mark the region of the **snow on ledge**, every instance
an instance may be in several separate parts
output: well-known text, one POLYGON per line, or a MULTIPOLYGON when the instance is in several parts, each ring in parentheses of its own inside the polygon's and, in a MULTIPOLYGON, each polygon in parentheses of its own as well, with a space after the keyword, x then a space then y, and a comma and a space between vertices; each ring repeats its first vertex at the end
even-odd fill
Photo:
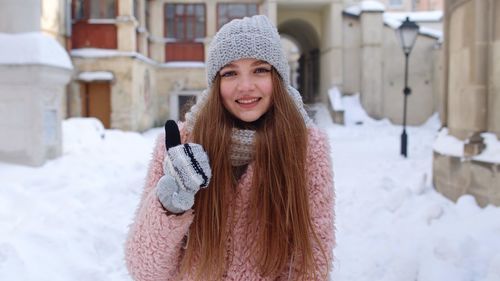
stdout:
POLYGON ((370 0, 366 0, 358 4, 348 7, 343 11, 345 12, 352 15, 356 16, 360 16, 362 12, 383 12, 385 11, 385 7, 382 3, 375 1, 370 0))
POLYGON ((115 78, 114 77, 113 73, 108 71, 97 71, 93 72, 82 72, 78 74, 77 80, 88 82, 95 81, 111 81, 115 78))
POLYGON ((463 152, 464 148, 464 142, 448 134, 448 128, 443 128, 438 134, 434 142, 433 146, 433 150, 441 154, 446 155, 454 156, 456 157, 463 158, 464 156, 463 152))
POLYGON ((180 62, 172 62, 162 63, 161 66, 167 68, 203 68, 205 67, 205 63, 204 62, 192 61, 184 61, 180 62))
POLYGON ((4 33, 0 33, 0 65, 25 65, 38 64, 47 65, 69 69, 74 69, 68 54, 62 46, 54 39, 40 32, 30 32, 28 33, 10 34, 4 33))
POLYGON ((443 19, 443 11, 439 10, 435 11, 428 11, 406 12, 387 12, 386 11, 385 16, 390 17, 402 22, 403 21, 408 17, 409 17, 411 21, 420 22, 441 22, 443 19))
MULTIPOLYGON (((433 145, 433 150, 441 154, 446 155, 454 156, 455 157, 464 158, 464 142, 450 135, 447 128, 443 128, 439 133, 433 145)), ((482 133, 481 135, 484 139, 486 147, 483 152, 479 154, 470 158, 472 160, 496 164, 500 163, 500 142, 497 138, 495 134, 491 133, 482 133)))
POLYGON ((380 3, 380 2, 372 0, 365 0, 360 3, 360 8, 362 12, 383 12, 385 11, 385 7, 384 4, 380 3))

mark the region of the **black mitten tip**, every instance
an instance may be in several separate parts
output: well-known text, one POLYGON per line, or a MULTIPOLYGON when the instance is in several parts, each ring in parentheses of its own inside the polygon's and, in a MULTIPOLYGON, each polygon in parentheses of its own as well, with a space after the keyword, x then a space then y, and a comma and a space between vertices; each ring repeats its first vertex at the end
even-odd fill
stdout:
POLYGON ((165 143, 167 151, 170 148, 181 144, 181 141, 179 129, 176 122, 173 120, 168 120, 165 124, 165 143))

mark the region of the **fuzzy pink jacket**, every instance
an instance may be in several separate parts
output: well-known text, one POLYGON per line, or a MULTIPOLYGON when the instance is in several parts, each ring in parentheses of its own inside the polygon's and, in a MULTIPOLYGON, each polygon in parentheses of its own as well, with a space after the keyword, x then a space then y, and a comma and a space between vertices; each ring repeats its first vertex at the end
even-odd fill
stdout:
MULTIPOLYGON (((125 250, 126 264, 130 274, 137 281, 155 281, 180 280, 177 275, 186 235, 195 215, 192 210, 179 215, 167 215, 156 195, 154 189, 163 172, 162 164, 165 153, 164 136, 160 136, 157 142, 150 165, 144 190, 135 219, 130 228, 125 250)), ((313 243, 314 258, 321 266, 321 272, 316 273, 320 277, 327 267, 331 268, 333 259, 333 248, 335 243, 334 220, 334 193, 333 178, 329 144, 325 135, 316 128, 309 128, 307 163, 308 185, 310 197, 309 201, 313 224, 329 260, 324 260, 317 244, 313 243)), ((229 250, 230 262, 223 280, 231 280, 235 281, 270 280, 260 276, 256 267, 252 265, 250 253, 255 244, 254 237, 248 233, 248 221, 250 192, 252 184, 253 164, 251 163, 241 178, 235 192, 229 217, 233 216, 231 231, 227 238, 226 246, 229 250)), ((297 270, 292 267, 287 269, 278 280, 294 280, 294 274, 297 270)), ((187 140, 187 135, 182 133, 183 142, 187 140)), ((193 280, 186 276, 185 281, 193 280)))

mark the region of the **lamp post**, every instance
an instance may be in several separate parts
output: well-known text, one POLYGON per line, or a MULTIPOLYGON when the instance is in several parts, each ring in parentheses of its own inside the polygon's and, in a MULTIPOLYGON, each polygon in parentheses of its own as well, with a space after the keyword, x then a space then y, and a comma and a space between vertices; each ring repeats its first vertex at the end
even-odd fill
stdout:
POLYGON ((401 153, 406 159, 407 155, 407 149, 408 139, 406 131, 407 100, 407 98, 410 94, 411 90, 408 86, 408 68, 409 56, 414 45, 419 31, 419 27, 416 23, 409 20, 409 16, 406 19, 395 32, 399 40, 402 49, 405 55, 405 82, 403 92, 404 96, 403 119, 403 131, 401 137, 401 153))

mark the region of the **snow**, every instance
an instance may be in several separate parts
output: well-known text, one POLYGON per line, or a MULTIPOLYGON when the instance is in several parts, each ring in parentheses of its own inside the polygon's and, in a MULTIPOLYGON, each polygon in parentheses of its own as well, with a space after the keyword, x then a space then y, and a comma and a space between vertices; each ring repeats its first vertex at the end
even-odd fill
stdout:
POLYGON ((130 57, 137 58, 143 61, 153 65, 157 65, 157 62, 139 53, 135 52, 129 52, 121 51, 114 49, 109 49, 87 48, 83 48, 79 49, 72 49, 70 53, 72 57, 91 58, 101 58, 124 57, 130 57))
POLYGON ((114 76, 112 72, 106 71, 93 71, 89 72, 80 72, 78 75, 77 79, 81 81, 89 82, 94 81, 110 81, 114 79, 114 76))
POLYGON ((385 6, 381 3, 377 1, 369 0, 365 0, 367 1, 362 1, 361 3, 347 7, 344 11, 349 14, 357 16, 364 12, 384 12, 385 10, 385 6))
MULTIPOLYGON (((412 22, 413 21, 417 23, 422 22, 442 22, 443 18, 443 11, 429 11, 425 12, 388 12, 384 13, 384 23, 396 30, 408 16, 412 22)), ((423 26, 420 26, 419 30, 419 34, 426 35, 440 40, 443 36, 443 31, 423 26)))
MULTIPOLYGON (((334 251, 336 257, 331 279, 337 281, 395 281, 408 280, 431 281, 454 280, 499 281, 500 274, 500 207, 488 206, 481 209, 470 195, 461 196, 457 203, 451 202, 432 188, 432 164, 433 144, 440 126, 439 119, 435 115, 423 126, 407 128, 409 139, 409 158, 399 156, 401 127, 393 125, 388 120, 372 120, 359 105, 359 95, 343 97, 346 126, 333 125, 326 106, 312 106, 318 125, 325 130, 331 142, 336 188, 336 229, 337 245, 334 251)), ((139 201, 154 140, 163 129, 157 128, 141 133, 105 130, 96 119, 79 118, 64 120, 63 125, 63 156, 36 168, 0 163, 0 280, 36 281, 119 281, 129 280, 123 259, 123 246, 128 228, 139 201)), ((486 140, 495 144, 495 150, 498 154, 498 143, 486 134, 486 140)))
MULTIPOLYGON (((365 1, 359 4, 353 5, 344 9, 345 13, 355 16, 360 16, 362 12, 369 11, 379 11, 383 12, 384 23, 388 26, 393 29, 397 29, 408 16, 412 21, 419 22, 442 22, 443 12, 441 11, 415 12, 384 12, 383 8, 378 10, 374 9, 370 10, 365 9, 363 5, 365 1)), ((443 32, 429 27, 420 26, 419 34, 429 36, 440 40, 443 36, 443 32)), ((372 5, 368 5, 369 8, 372 5)), ((383 4, 379 4, 383 6, 383 4)))
POLYGON ((486 144, 486 148, 485 149, 482 153, 472 158, 475 160, 492 163, 500 163, 500 142, 494 133, 482 133, 481 135, 484 139, 484 143, 486 144))
POLYGON ((188 61, 185 61, 181 62, 170 62, 164 63, 160 66, 164 67, 169 68, 171 67, 174 68, 205 68, 205 64, 204 62, 188 61))
POLYGON ((368 12, 381 11, 381 12, 385 11, 385 5, 377 1, 371 0, 365 0, 360 3, 360 7, 361 11, 368 12))
POLYGON ((135 52, 127 52, 110 49, 82 48, 81 49, 74 49, 70 52, 72 57, 90 58, 105 58, 120 57, 124 56, 129 57, 134 57, 139 59, 152 65, 168 68, 204 68, 206 63, 202 62, 192 61, 176 62, 159 63, 139 53, 135 52))
MULTIPOLYGON (((465 141, 462 141, 451 135, 449 133, 447 128, 442 128, 438 134, 435 142, 433 148, 433 150, 441 154, 448 155, 461 158, 464 158, 464 149, 465 141)), ((480 135, 484 138, 484 142, 486 146, 484 150, 480 154, 470 157, 470 159, 483 162, 495 164, 500 164, 500 142, 494 133, 483 133, 480 135)))
POLYGON ((16 34, 0 33, 0 65, 29 65, 38 64, 47 65, 69 69, 74 68, 68 54, 60 44, 54 39, 40 32, 30 32, 28 33, 20 33, 16 34))
POLYGON ((341 94, 338 88, 336 87, 334 87, 330 89, 329 88, 328 93, 329 101, 331 106, 333 110, 338 111, 342 111, 344 110, 344 106, 343 106, 341 94))
POLYGON ((439 10, 435 10, 437 11, 426 11, 404 12, 386 12, 384 15, 388 17, 393 18, 397 20, 402 22, 403 21, 408 17, 409 17, 411 21, 420 22, 442 22, 443 20, 443 11, 439 10))
POLYGON ((463 152, 464 148, 464 143, 458 139, 448 134, 448 129, 443 127, 438 134, 433 146, 433 150, 441 154, 453 156, 462 158, 464 156, 463 152))

